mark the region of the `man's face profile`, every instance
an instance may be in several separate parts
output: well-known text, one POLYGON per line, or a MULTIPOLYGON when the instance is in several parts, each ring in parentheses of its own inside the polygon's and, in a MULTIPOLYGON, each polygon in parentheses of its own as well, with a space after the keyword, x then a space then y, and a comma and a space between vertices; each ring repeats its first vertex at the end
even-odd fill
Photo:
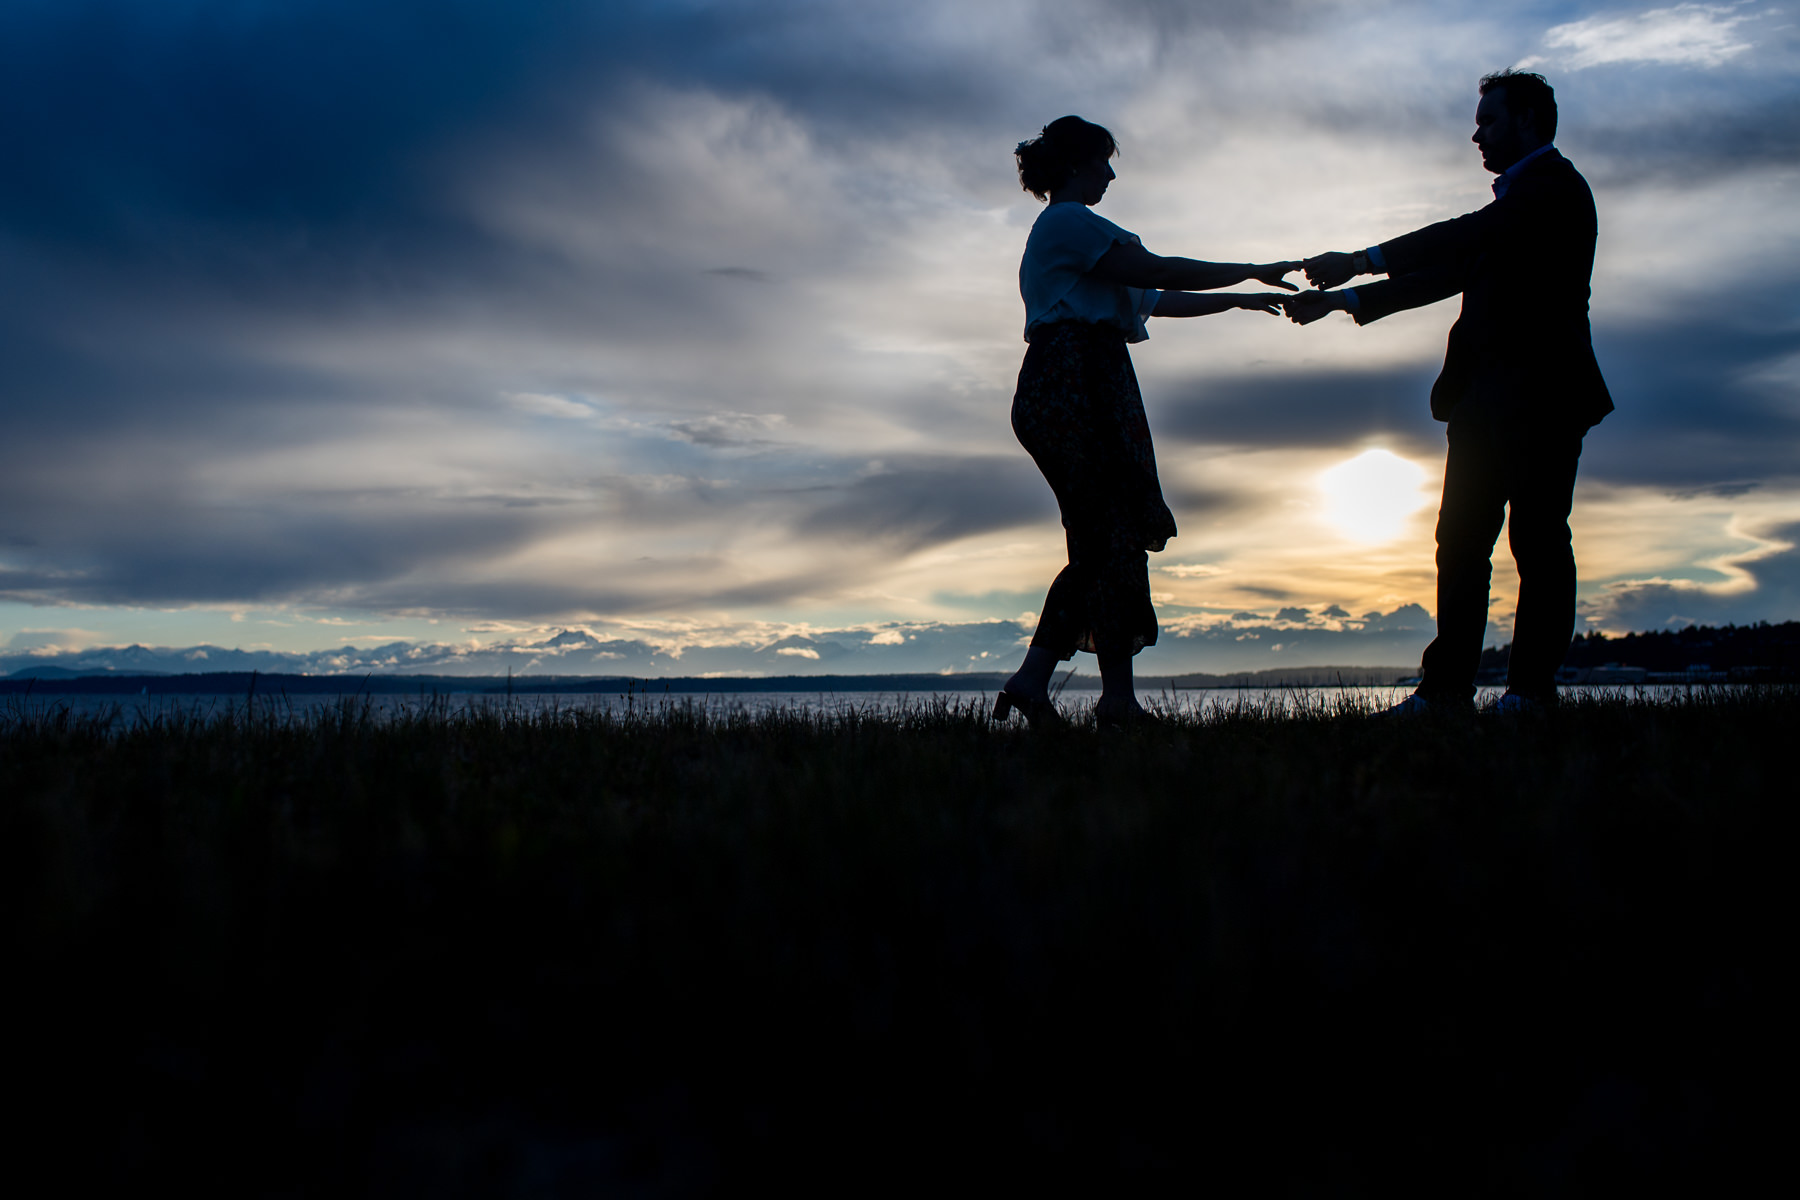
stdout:
POLYGON ((1491 172, 1499 174, 1515 163, 1530 149, 1535 148, 1529 135, 1533 124, 1529 111, 1520 119, 1514 118, 1506 106, 1504 88, 1494 88, 1480 98, 1476 112, 1476 130, 1471 139, 1480 147, 1484 167, 1491 172))

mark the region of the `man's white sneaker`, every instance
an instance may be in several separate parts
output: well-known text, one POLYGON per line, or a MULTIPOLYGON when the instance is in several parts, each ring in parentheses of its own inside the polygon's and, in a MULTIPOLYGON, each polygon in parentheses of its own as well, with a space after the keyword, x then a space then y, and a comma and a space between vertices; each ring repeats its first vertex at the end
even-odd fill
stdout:
POLYGON ((1382 711, 1379 715, 1386 717, 1418 717, 1436 711, 1436 707, 1424 697, 1414 693, 1396 704, 1382 711))

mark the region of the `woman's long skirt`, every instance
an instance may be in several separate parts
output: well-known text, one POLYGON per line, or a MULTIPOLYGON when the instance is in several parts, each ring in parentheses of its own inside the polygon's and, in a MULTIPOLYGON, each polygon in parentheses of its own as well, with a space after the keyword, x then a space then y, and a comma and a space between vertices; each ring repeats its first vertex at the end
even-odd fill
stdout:
POLYGON ((1060 322, 1035 329, 1022 366, 1011 412, 1013 429, 1058 498, 1070 561, 1051 584, 1032 644, 1067 660, 1077 649, 1103 654, 1132 654, 1157 641, 1158 628, 1149 590, 1146 551, 1160 551, 1176 531, 1174 519, 1162 497, 1148 423, 1122 330, 1080 322, 1060 322))

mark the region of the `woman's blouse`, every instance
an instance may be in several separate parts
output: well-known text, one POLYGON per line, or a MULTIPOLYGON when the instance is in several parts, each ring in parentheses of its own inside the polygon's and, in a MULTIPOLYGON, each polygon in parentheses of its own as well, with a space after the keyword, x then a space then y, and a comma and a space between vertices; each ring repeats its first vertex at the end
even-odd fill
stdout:
POLYGON ((1141 245, 1140 238, 1102 218, 1078 201, 1049 204, 1033 225, 1020 266, 1020 287, 1026 310, 1025 340, 1029 342, 1036 326, 1070 320, 1113 325, 1124 331, 1127 342, 1136 343, 1148 338, 1145 321, 1161 296, 1161 291, 1098 281, 1087 274, 1115 242, 1141 245))

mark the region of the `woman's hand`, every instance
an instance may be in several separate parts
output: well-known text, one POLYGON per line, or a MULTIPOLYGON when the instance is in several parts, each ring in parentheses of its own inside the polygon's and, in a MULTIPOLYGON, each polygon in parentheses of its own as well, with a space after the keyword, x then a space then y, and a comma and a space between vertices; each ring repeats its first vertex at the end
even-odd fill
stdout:
POLYGON ((1302 269, 1302 262, 1297 260, 1264 264, 1253 264, 1247 278, 1271 286, 1283 288, 1289 291, 1299 291, 1298 286, 1285 281, 1284 276, 1302 269))
POLYGON ((1273 315, 1283 315, 1285 311, 1285 303, 1289 298, 1281 293, 1238 293, 1233 296, 1235 307, 1247 310, 1264 312, 1273 315))

